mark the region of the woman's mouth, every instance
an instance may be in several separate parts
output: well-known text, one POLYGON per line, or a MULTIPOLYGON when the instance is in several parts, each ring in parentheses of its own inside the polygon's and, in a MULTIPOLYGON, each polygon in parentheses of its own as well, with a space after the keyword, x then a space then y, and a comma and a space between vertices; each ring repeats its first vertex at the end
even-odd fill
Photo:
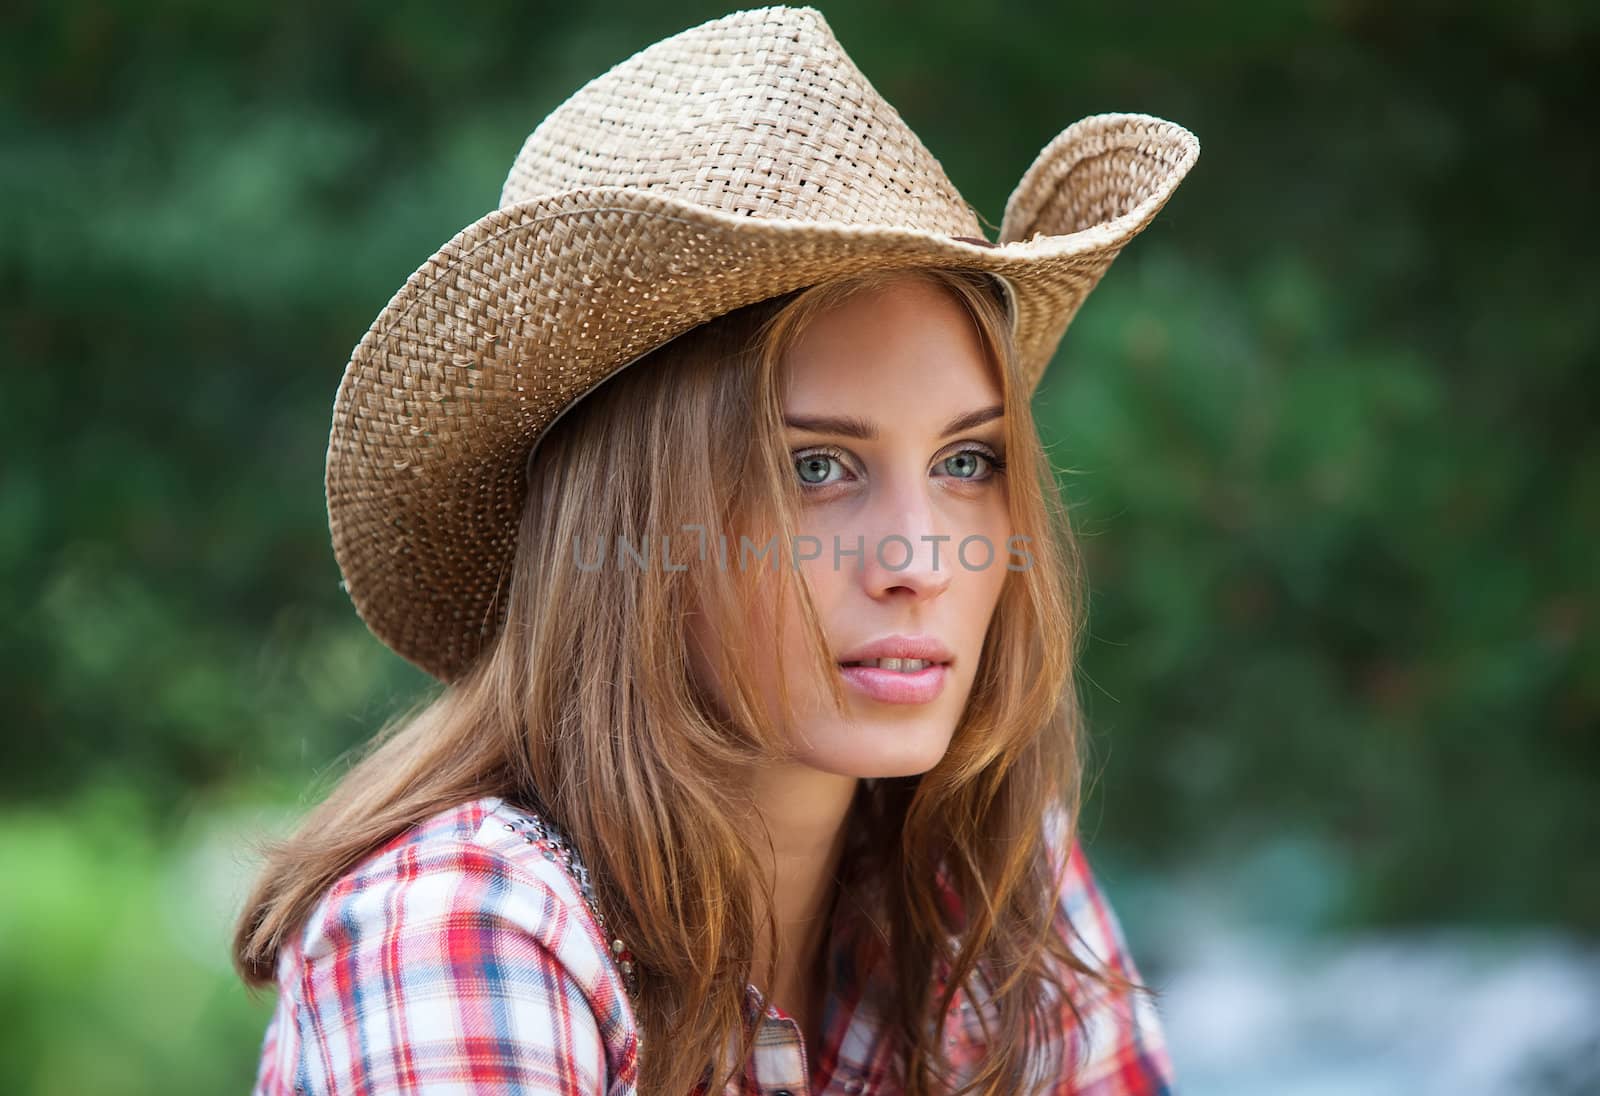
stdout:
POLYGON ((944 687, 948 663, 916 658, 881 658, 840 663, 841 672, 847 682, 870 698, 883 703, 906 704, 926 703, 936 698, 944 687))
POLYGON ((911 658, 882 658, 844 662, 844 666, 860 666, 873 667, 902 672, 916 672, 936 663, 932 660, 911 658))

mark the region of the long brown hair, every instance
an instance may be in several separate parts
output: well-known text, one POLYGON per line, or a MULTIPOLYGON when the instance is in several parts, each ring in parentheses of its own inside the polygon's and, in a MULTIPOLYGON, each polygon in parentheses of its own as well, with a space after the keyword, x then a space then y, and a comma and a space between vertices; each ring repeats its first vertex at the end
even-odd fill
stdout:
MULTIPOLYGON (((776 925, 762 914, 763 861, 751 841, 748 770, 786 755, 781 725, 766 717, 734 631, 720 661, 726 704, 714 705, 694 672, 683 620, 702 610, 735 630, 762 589, 758 566, 582 567, 577 545, 633 543, 700 525, 712 553, 720 533, 736 553, 741 532, 794 529, 798 496, 780 419, 784 353, 811 320, 847 297, 911 275, 945 288, 968 309, 1002 385, 1012 530, 1025 536, 1030 564, 1006 575, 967 706, 944 757, 924 775, 863 781, 851 819, 879 836, 848 870, 866 880, 893 976, 879 1004, 907 1093, 1016 1093, 1072 1070, 1071 1062, 1040 1062, 1044 1036, 1061 1022, 1061 1001, 1078 1017, 1083 977, 1115 992, 1150 991, 1081 959, 1059 933, 1064 861, 1046 842, 1044 820, 1055 817, 1076 833, 1085 746, 1073 673, 1083 627, 1080 561, 1061 496, 1019 380, 1003 288, 985 274, 931 267, 853 274, 736 311, 693 330, 619 372, 563 416, 529 457, 528 490, 501 632, 468 672, 379 729, 344 776, 286 839, 260 843, 267 862, 237 921, 233 961, 249 987, 270 985, 279 954, 330 886, 383 844, 438 812, 486 794, 541 807, 566 831, 590 871, 611 931, 629 944, 639 973, 640 1081, 644 1093, 687 1093, 710 1072, 714 1092, 744 1066, 754 1043, 743 1009, 760 931, 777 954, 776 925), (991 1012, 985 1058, 966 1086, 956 1089, 941 1035, 956 992, 977 985, 991 1012), (959 896, 954 908, 940 899, 941 884, 959 896)), ((828 645, 798 571, 777 567, 807 622, 817 667, 842 703, 828 645)))

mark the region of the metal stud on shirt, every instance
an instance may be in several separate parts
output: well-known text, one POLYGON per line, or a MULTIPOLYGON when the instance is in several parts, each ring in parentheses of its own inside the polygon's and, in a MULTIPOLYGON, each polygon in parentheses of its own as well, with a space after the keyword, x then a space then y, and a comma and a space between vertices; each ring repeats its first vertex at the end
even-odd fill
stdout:
POLYGON ((526 842, 540 849, 547 860, 561 863, 575 883, 603 934, 609 936, 609 951, 621 973, 624 986, 631 997, 638 991, 636 971, 631 952, 622 940, 609 934, 605 917, 598 905, 587 869, 581 862, 571 844, 555 825, 539 815, 517 811, 512 815, 528 829, 521 830, 514 824, 505 824, 505 830, 521 833, 526 842))

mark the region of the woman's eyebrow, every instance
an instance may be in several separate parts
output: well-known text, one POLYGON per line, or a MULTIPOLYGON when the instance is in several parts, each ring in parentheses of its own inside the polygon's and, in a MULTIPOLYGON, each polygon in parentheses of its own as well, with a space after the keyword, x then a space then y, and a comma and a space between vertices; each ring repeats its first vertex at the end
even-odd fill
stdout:
POLYGON ((996 404, 955 417, 945 428, 940 437, 946 437, 979 426, 1003 416, 1004 410, 1002 405, 996 404))
MULTIPOLYGON (((793 429, 811 433, 836 435, 871 441, 878 438, 876 423, 854 416, 833 416, 829 415, 805 416, 785 414, 784 424, 793 429)), ((1003 416, 1004 410, 1002 405, 997 404, 959 415, 948 423, 940 436, 945 437, 973 428, 1003 416)))

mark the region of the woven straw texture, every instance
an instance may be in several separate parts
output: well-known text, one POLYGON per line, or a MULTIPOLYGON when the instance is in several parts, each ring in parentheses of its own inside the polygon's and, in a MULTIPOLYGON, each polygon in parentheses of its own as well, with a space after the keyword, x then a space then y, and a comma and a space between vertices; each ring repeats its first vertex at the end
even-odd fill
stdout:
POLYGON ((336 395, 325 473, 330 530, 345 587, 367 627, 394 651, 441 680, 453 681, 500 630, 504 609, 503 588, 525 492, 524 456, 562 412, 608 377, 691 328, 741 306, 853 271, 921 264, 990 270, 1007 286, 1024 378, 1032 391, 1074 315, 1121 249, 1150 222, 1197 160, 1198 140, 1179 125, 1139 113, 1091 115, 1069 126, 1041 151, 1007 202, 998 242, 991 242, 939 163, 848 57, 817 10, 776 6, 733 13, 653 44, 585 85, 548 116, 523 143, 497 208, 458 233, 407 280, 356 346, 336 395))

